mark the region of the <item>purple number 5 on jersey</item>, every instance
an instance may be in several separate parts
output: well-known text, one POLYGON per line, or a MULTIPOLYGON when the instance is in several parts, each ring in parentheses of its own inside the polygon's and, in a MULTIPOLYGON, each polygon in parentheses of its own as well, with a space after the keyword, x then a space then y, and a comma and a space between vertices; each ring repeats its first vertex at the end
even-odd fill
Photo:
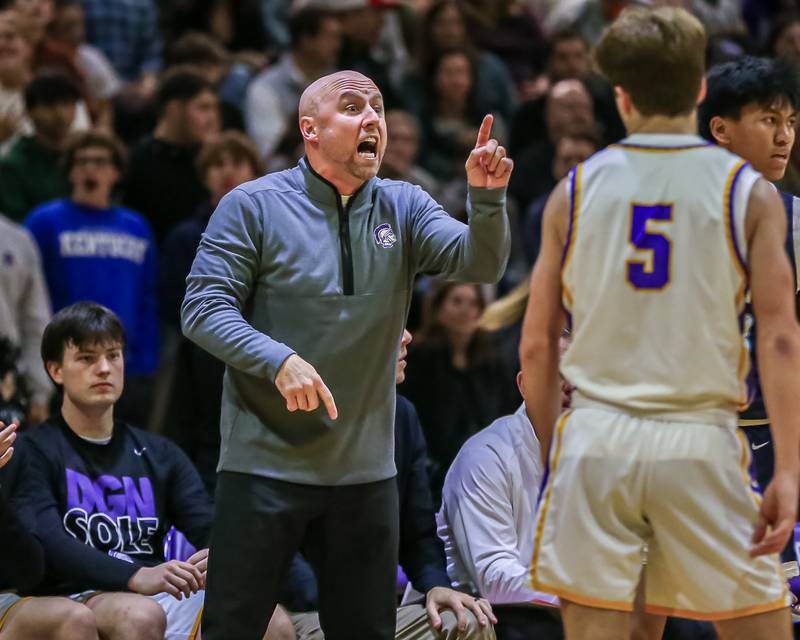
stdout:
POLYGON ((646 252, 650 254, 643 258, 627 260, 627 279, 634 289, 640 291, 660 291, 670 283, 671 243, 669 236, 662 232, 649 229, 650 221, 672 222, 673 205, 669 203, 641 204, 632 203, 631 210, 630 242, 637 252, 646 252))

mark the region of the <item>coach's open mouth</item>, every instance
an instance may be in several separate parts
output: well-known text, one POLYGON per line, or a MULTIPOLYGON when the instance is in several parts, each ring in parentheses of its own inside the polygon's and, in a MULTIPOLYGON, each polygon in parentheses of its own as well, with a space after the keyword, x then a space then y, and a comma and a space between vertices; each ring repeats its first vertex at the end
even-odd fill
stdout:
POLYGON ((377 159, 377 138, 373 137, 368 137, 361 141, 358 146, 357 149, 359 156, 368 159, 377 159))

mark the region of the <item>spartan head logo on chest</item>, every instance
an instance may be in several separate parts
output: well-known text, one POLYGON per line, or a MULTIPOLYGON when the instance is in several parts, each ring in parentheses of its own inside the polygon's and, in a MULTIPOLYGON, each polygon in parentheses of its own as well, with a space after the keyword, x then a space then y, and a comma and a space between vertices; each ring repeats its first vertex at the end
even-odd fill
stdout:
POLYGON ((373 232, 373 233, 377 246, 388 249, 394 246, 397 241, 395 233, 389 223, 383 223, 376 227, 373 232))

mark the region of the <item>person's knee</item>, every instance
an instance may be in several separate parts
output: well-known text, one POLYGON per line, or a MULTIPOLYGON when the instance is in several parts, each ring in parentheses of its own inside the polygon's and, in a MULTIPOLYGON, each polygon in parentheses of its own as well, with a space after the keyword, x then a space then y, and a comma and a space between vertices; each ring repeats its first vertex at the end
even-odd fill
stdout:
POLYGON ((127 622, 132 630, 146 630, 147 635, 140 633, 135 637, 140 638, 152 638, 160 640, 163 638, 166 631, 167 622, 165 612, 159 604, 152 600, 145 598, 138 602, 131 609, 131 615, 127 618, 127 622))
POLYGON ((726 640, 789 640, 792 636, 791 614, 789 608, 785 607, 779 610, 715 622, 717 633, 720 638, 726 640))
POLYGON ((490 623, 483 627, 471 611, 465 611, 466 625, 463 630, 459 630, 457 614, 449 609, 440 613, 442 624, 439 637, 449 640, 457 638, 460 640, 495 640, 496 636, 493 626, 490 623))
POLYGON ((98 637, 95 615, 89 608, 81 604, 71 602, 71 606, 65 607, 60 616, 61 620, 57 630, 54 633, 52 637, 55 640, 96 640, 98 637))
POLYGON ((279 606, 277 606, 270 621, 267 632, 262 640, 296 640, 296 634, 294 626, 287 613, 279 606))
POLYGON ((108 636, 117 640, 163 640, 166 629, 166 615, 159 604, 145 596, 129 596, 116 602, 109 620, 108 628, 100 629, 104 636, 108 636))
POLYGON ((18 638, 46 638, 50 640, 97 640, 98 634, 94 613, 85 606, 65 598, 34 598, 24 603, 16 610, 12 611, 0 633, 2 640, 12 640, 18 638))

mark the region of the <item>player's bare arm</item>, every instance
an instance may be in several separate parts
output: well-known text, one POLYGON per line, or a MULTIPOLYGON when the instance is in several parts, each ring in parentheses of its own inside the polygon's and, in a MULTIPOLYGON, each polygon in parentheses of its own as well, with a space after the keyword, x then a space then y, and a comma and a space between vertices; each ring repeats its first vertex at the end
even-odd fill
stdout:
POLYGON ((547 458, 555 422, 561 410, 561 382, 558 371, 559 353, 559 340, 565 324, 565 315, 562 305, 561 260, 567 234, 569 210, 569 198, 567 193, 566 180, 562 180, 553 191, 545 207, 543 216, 541 250, 531 276, 531 289, 523 324, 520 354, 526 409, 540 443, 543 459, 547 458))
POLYGON ((800 367, 800 332, 795 315, 794 280, 784 245, 786 234, 786 220, 780 197, 770 184, 761 178, 753 187, 748 205, 746 224, 752 300, 758 328, 758 360, 775 449, 775 474, 766 490, 753 539, 752 555, 758 555, 778 552, 784 547, 794 527, 800 478, 800 378, 796 375, 800 367))

